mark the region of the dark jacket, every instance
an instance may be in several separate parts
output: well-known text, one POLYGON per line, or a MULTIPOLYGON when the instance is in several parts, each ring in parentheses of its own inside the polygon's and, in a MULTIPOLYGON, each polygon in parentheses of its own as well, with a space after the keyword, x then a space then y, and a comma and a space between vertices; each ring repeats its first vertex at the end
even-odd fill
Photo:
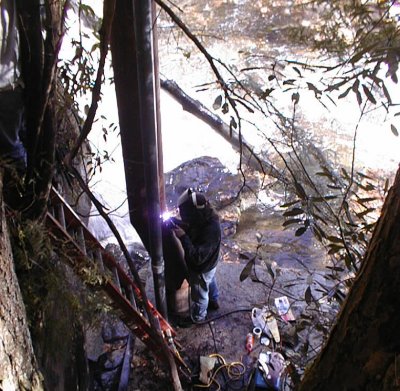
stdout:
POLYGON ((221 230, 218 216, 214 213, 207 221, 203 221, 202 224, 190 227, 180 239, 185 253, 185 260, 188 268, 192 271, 199 273, 207 272, 214 268, 218 262, 221 239, 221 230))

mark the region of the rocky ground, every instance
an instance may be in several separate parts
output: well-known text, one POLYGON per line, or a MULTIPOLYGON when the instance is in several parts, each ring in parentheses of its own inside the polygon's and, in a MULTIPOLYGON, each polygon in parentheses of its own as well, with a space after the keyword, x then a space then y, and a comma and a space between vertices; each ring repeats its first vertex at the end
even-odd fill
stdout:
MULTIPOLYGON (((307 363, 314 357, 325 337, 331 320, 337 309, 337 305, 321 300, 317 306, 313 303, 307 304, 305 295, 308 285, 301 270, 292 268, 274 268, 277 278, 273 279, 265 267, 258 261, 250 277, 241 282, 240 277, 246 264, 243 260, 233 262, 226 256, 220 263, 217 270, 217 276, 220 289, 220 310, 209 313, 210 321, 203 325, 195 325, 189 328, 176 328, 178 341, 182 347, 182 353, 195 373, 198 369, 199 356, 207 356, 217 353, 229 364, 239 362, 247 366, 247 374, 239 379, 231 389, 245 390, 258 355, 263 351, 281 351, 288 363, 293 364, 300 375, 307 363), (245 348, 247 334, 252 332, 254 327, 251 316, 251 311, 254 307, 261 308, 270 303, 272 311, 276 311, 273 299, 282 296, 288 296, 295 321, 287 323, 277 317, 282 340, 281 344, 266 346, 261 345, 260 340, 256 338, 253 350, 249 355, 245 348), (255 282, 257 278, 261 282, 255 282)), ((139 342, 135 346, 131 384, 130 390, 170 390, 168 378, 164 370, 146 351, 143 345, 139 342)), ((314 290, 318 289, 318 279, 310 284, 312 295, 319 296, 314 290)), ((226 378, 220 376, 218 382, 227 382, 226 378)))

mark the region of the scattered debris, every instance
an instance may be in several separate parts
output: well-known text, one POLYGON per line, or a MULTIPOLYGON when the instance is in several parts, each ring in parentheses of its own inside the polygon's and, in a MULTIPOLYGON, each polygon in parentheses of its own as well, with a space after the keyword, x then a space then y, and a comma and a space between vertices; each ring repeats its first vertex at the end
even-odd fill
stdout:
POLYGON ((215 357, 210 357, 200 356, 200 372, 199 381, 204 384, 208 384, 211 380, 212 372, 217 362, 217 358, 215 357))
POLYGON ((269 311, 268 307, 265 306, 261 309, 257 308, 253 308, 252 313, 252 318, 253 324, 256 329, 261 329, 260 337, 262 333, 266 334, 275 340, 276 344, 280 342, 280 335, 278 327, 276 320, 271 311, 269 311))
POLYGON ((278 313, 285 322, 293 321, 296 319, 295 318, 290 307, 289 301, 287 297, 286 296, 282 296, 282 297, 275 298, 275 305, 277 309, 278 313))
MULTIPOLYGON (((261 372, 263 380, 267 386, 275 390, 280 390, 280 386, 282 382, 282 377, 286 368, 287 364, 284 358, 281 353, 275 352, 263 352, 259 354, 258 363, 258 368, 261 372)), ((262 381, 259 378, 258 382, 262 381)))

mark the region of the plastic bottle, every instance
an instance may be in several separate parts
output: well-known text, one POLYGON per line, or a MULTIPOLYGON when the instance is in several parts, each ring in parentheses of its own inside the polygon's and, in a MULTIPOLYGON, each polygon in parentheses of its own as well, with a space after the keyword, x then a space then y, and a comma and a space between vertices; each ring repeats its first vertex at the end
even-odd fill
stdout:
POLYGON ((248 333, 246 337, 246 344, 245 346, 248 353, 249 353, 253 350, 254 342, 254 335, 252 333, 248 333))

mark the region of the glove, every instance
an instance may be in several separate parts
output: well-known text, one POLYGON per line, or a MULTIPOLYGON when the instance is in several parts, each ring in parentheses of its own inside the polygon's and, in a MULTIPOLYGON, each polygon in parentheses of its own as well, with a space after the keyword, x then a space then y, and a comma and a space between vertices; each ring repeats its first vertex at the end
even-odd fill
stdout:
POLYGON ((172 230, 178 239, 179 238, 180 238, 186 234, 186 232, 180 227, 176 225, 172 228, 172 230))

